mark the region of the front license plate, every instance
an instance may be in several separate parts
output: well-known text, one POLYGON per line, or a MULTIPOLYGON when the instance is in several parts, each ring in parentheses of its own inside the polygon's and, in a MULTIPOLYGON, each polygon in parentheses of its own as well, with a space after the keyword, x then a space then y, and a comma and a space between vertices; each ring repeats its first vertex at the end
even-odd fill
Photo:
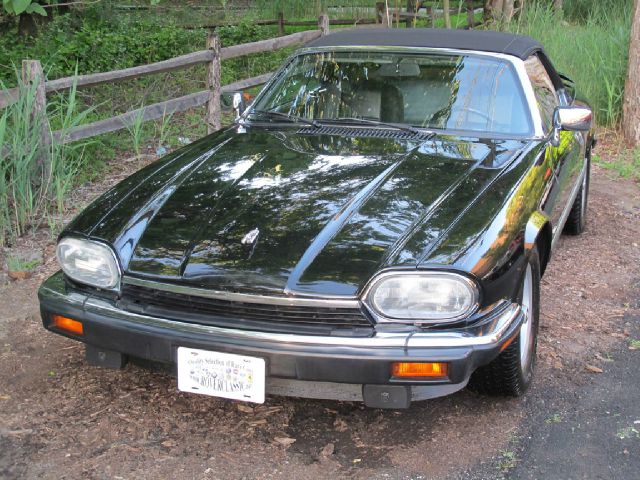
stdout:
POLYGON ((177 351, 178 389, 181 391, 264 404, 265 396, 265 360, 261 358, 201 350, 183 347, 179 347, 177 351))

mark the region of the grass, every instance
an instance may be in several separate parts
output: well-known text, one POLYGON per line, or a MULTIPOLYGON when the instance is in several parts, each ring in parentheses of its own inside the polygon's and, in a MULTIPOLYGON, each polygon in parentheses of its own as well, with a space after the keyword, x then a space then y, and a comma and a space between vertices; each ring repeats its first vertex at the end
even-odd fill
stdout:
POLYGON ((8 270, 14 272, 29 271, 35 269, 40 263, 37 259, 27 260, 21 258, 17 256, 8 256, 7 259, 7 264, 8 270))
MULTIPOLYGON (((628 49, 630 33, 630 18, 631 0, 603 0, 599 2, 593 2, 586 16, 574 19, 570 17, 565 19, 555 14, 551 6, 542 4, 533 4, 510 26, 510 30, 530 36, 539 40, 558 69, 569 76, 576 82, 578 89, 578 97, 588 100, 594 109, 598 124, 604 126, 617 126, 621 119, 623 95, 628 62, 628 49)), ((574 8, 579 3, 575 0, 567 6, 574 8)))
POLYGON ((640 340, 636 339, 628 339, 629 347, 629 349, 634 350, 640 350, 640 340))
POLYGON ((606 161, 597 155, 593 155, 593 159, 596 164, 614 174, 618 178, 635 180, 636 182, 640 182, 640 148, 633 150, 629 150, 612 159, 606 161))
POLYGON ((636 428, 632 427, 627 427, 619 430, 616 435, 619 439, 623 440, 633 438, 637 439, 640 438, 640 433, 636 428))
POLYGON ((505 450, 500 453, 500 459, 498 465, 498 469, 504 472, 506 472, 516 467, 518 461, 516 453, 512 451, 505 450))
MULTIPOLYGON (((17 72, 19 93, 18 101, 4 110, 0 119, 0 150, 3 156, 0 166, 0 247, 9 244, 32 228, 47 220, 48 216, 54 211, 63 212, 66 195, 72 187, 83 162, 84 146, 86 142, 80 142, 73 145, 58 145, 51 141, 43 144, 40 137, 41 129, 45 128, 45 118, 42 113, 33 118, 32 114, 36 91, 35 86, 22 83, 17 72), (51 159, 48 165, 44 160, 47 156, 51 159)), ((89 111, 77 113, 76 89, 74 85, 65 101, 53 105, 48 115, 64 130, 78 125, 84 121, 89 111)), ((51 139, 51 130, 47 128, 47 136, 51 139)))
POLYGON ((550 424, 554 424, 561 423, 563 419, 563 418, 560 414, 556 413, 545 419, 545 423, 550 424))

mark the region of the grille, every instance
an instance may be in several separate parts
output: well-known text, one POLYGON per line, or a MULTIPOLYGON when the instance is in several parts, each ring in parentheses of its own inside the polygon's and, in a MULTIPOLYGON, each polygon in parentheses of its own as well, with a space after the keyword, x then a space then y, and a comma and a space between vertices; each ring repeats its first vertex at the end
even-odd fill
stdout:
POLYGON ((357 335, 369 335, 372 331, 372 325, 360 308, 339 308, 277 305, 237 302, 163 291, 150 288, 125 284, 122 288, 120 307, 134 312, 166 317, 177 320, 216 326, 231 327, 252 330, 271 331, 287 333, 332 334, 338 329, 342 334, 357 335))
POLYGON ((395 139, 424 139, 428 134, 413 133, 406 131, 389 128, 363 128, 355 127, 333 126, 323 126, 316 128, 301 128, 297 133, 305 135, 338 135, 352 137, 392 138, 395 139))

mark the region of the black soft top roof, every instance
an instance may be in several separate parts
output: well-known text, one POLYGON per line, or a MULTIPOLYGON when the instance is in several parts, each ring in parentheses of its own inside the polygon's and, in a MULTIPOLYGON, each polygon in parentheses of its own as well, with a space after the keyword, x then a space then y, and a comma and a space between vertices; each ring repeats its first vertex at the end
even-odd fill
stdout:
POLYGON ((423 28, 393 29, 386 28, 364 28, 360 29, 339 30, 308 43, 306 47, 361 46, 384 46, 409 47, 446 48, 508 54, 524 59, 533 53, 543 50, 542 44, 528 37, 502 32, 475 30, 458 30, 423 28))

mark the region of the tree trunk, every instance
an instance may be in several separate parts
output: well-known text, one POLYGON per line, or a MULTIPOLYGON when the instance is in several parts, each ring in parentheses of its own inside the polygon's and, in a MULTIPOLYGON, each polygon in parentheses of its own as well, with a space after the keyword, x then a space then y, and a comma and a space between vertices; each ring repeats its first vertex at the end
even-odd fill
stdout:
POLYGON ((630 146, 635 147, 640 146, 640 0, 635 0, 634 4, 631 33, 629 51, 629 56, 628 75, 626 80, 623 109, 623 131, 625 139, 630 146))
POLYGON ((445 26, 447 29, 451 29, 450 7, 450 1, 448 0, 443 0, 443 6, 444 14, 445 26))
POLYGON ((505 23, 510 23, 515 13, 514 0, 504 0, 503 7, 502 18, 505 23))
POLYGON ((22 13, 19 17, 18 24, 18 35, 24 38, 31 37, 35 36, 37 32, 37 26, 35 22, 35 19, 33 14, 22 13))
POLYGON ((563 0, 554 0, 553 5, 554 5, 554 9, 557 14, 561 14, 563 10, 563 0))
MULTIPOLYGON (((516 13, 515 4, 515 0, 485 0, 483 18, 485 24, 492 25, 508 24, 512 20, 516 13)), ((524 4, 521 0, 520 5, 524 4)))
POLYGON ((485 0, 484 10, 483 17, 484 23, 488 25, 497 24, 501 21, 504 2, 504 0, 485 0))

